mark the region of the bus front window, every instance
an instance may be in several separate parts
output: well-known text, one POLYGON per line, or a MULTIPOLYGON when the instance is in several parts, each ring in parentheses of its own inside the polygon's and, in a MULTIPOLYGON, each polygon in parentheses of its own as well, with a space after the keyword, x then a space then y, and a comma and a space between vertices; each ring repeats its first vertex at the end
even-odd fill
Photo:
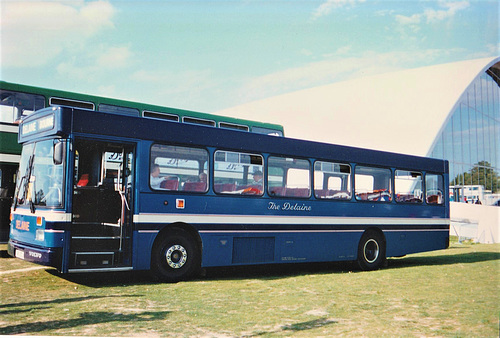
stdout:
POLYGON ((54 140, 46 140, 23 146, 19 170, 18 181, 16 186, 15 201, 16 205, 24 205, 48 207, 62 207, 63 201, 64 164, 54 164, 54 140))

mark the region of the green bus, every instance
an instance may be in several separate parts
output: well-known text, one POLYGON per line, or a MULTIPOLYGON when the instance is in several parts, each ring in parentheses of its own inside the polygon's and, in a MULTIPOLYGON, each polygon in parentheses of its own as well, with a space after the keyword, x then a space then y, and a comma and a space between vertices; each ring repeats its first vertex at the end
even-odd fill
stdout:
POLYGON ((0 81, 0 233, 0 243, 6 243, 9 235, 10 211, 15 185, 15 179, 20 159, 21 147, 18 143, 18 125, 21 119, 35 111, 50 106, 62 106, 122 115, 143 117, 149 119, 168 120, 177 122, 210 126, 217 128, 230 129, 277 136, 284 136, 284 126, 273 124, 221 116, 211 114, 154 105, 103 97, 50 89, 0 81))

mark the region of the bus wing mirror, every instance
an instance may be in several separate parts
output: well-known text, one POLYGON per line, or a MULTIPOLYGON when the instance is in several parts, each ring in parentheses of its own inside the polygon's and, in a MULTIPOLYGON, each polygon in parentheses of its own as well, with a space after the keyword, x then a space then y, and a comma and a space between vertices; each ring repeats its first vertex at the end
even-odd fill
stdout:
POLYGON ((64 141, 60 140, 56 140, 54 141, 53 158, 53 162, 55 165, 59 165, 63 163, 65 151, 65 147, 66 143, 64 141))

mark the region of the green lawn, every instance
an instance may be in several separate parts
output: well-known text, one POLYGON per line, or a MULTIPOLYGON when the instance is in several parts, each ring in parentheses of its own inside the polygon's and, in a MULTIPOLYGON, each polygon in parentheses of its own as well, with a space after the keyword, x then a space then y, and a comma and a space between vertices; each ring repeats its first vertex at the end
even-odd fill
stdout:
POLYGON ((297 336, 419 336, 498 337, 500 302, 500 245, 466 245, 454 244, 450 249, 389 260, 389 266, 382 270, 370 272, 357 272, 351 264, 333 264, 255 267, 232 269, 210 269, 206 276, 197 280, 172 284, 156 283, 146 272, 62 276, 52 269, 23 270, 36 266, 13 258, 0 258, 1 295, 0 308, 0 334, 104 336, 297 336))

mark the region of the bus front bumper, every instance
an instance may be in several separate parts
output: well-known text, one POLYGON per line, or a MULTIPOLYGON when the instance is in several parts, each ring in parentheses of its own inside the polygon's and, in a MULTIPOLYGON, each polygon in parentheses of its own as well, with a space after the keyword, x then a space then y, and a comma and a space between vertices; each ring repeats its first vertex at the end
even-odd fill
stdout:
POLYGON ((39 248, 16 242, 9 240, 8 245, 8 254, 13 257, 38 264, 55 267, 60 267, 61 253, 62 252, 61 248, 39 248))

